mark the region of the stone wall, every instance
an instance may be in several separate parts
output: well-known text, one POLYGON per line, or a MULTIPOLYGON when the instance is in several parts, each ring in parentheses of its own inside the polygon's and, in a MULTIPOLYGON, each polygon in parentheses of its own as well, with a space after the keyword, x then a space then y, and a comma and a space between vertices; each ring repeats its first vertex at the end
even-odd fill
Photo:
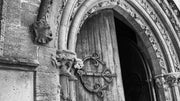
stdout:
MULTIPOLYGON (((47 21, 50 26, 53 36, 53 40, 46 44, 38 44, 33 42, 34 34, 32 31, 31 26, 37 19, 38 11, 41 4, 41 0, 0 0, 0 59, 0 87, 3 88, 0 92, 0 101, 12 101, 12 98, 17 101, 60 101, 60 86, 59 69, 57 68, 55 58, 58 44, 57 39, 58 41, 58 32, 60 25, 64 30, 60 31, 66 36, 68 29, 69 25, 68 25, 73 18, 70 20, 67 18, 67 22, 65 24, 63 23, 60 24, 61 18, 62 8, 65 8, 65 1, 69 0, 53 0, 52 5, 47 15, 47 21), (67 26, 67 31, 66 29, 67 26)), ((65 14, 71 11, 71 6, 69 6, 70 8, 67 7, 67 12, 64 13, 64 20, 66 17, 71 17, 71 14, 65 14)), ((59 39, 63 39, 60 36, 59 39)), ((67 41, 65 38, 63 40, 67 41)), ((84 0, 79 0, 82 1, 84 0)))
POLYGON ((4 99, 8 99, 8 97, 18 96, 18 98, 16 97, 16 101, 25 101, 24 99, 28 99, 27 101, 60 101, 60 94, 59 73, 58 68, 54 65, 54 61, 53 59, 56 53, 57 47, 57 32, 58 28, 57 28, 60 15, 56 13, 61 7, 61 0, 54 0, 52 9, 50 7, 50 13, 47 20, 50 25, 52 25, 53 39, 51 42, 45 45, 38 45, 33 42, 33 34, 31 30, 31 25, 35 22, 37 17, 38 11, 41 1, 39 0, 0 0, 0 58, 0 74, 7 77, 7 81, 4 77, 1 77, 0 87, 3 88, 3 92, 0 93, 0 100, 5 101, 13 101, 11 100, 1 100, 4 99), (30 76, 30 79, 24 79, 24 82, 21 82, 17 80, 11 80, 15 78, 23 77, 24 75, 30 76), (28 89, 24 87, 19 86, 19 84, 26 84, 25 82, 29 82, 28 89), (2 94, 9 91, 13 92, 8 92, 9 96, 1 96, 6 94, 2 94), (12 90, 18 88, 20 93, 15 92, 12 90), (8 88, 4 87, 6 83, 10 86, 8 88), (12 72, 12 75, 8 74, 12 72))
POLYGON ((1 87, 0 94, 0 101, 33 101, 34 97, 32 96, 34 95, 33 88, 33 72, 18 71, 8 70, 0 70, 0 82, 1 80, 0 87, 1 87))
POLYGON ((32 24, 34 21, 37 14, 38 5, 37 2, 33 2, 31 5, 30 2, 28 7, 27 3, 28 5, 28 2, 23 1, 19 0, 3 0, 3 5, 0 7, 4 8, 2 10, 1 28, 0 41, 1 46, 0 55, 2 60, 4 59, 12 61, 21 62, 33 63, 37 63, 37 46, 33 44, 31 40, 31 36, 29 33, 30 30, 29 29, 28 25, 32 24))

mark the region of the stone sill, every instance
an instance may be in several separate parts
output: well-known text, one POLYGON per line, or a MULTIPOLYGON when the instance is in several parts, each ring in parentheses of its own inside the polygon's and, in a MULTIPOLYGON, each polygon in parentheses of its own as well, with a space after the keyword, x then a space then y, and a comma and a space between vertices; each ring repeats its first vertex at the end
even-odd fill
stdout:
POLYGON ((0 60, 0 65, 3 65, 1 66, 3 67, 0 66, 0 68, 1 68, 5 67, 4 68, 5 70, 5 68, 9 69, 13 69, 28 70, 33 70, 34 72, 34 70, 38 65, 39 67, 39 63, 38 60, 32 59, 20 58, 6 57, 2 57, 1 55, 0 60), (18 66, 18 68, 15 67, 18 66))

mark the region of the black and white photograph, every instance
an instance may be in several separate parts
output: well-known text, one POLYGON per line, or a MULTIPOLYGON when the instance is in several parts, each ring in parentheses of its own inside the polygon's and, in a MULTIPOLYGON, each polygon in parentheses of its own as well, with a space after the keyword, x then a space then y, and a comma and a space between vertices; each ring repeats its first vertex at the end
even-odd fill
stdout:
POLYGON ((180 0, 0 0, 0 101, 180 101, 180 0))

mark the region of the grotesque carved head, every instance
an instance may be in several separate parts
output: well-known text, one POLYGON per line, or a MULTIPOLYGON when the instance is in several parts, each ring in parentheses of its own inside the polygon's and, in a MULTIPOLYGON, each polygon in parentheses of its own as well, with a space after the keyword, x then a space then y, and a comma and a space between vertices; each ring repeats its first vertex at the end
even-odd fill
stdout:
POLYGON ((43 19, 39 20, 41 21, 36 21, 32 26, 35 36, 35 42, 42 44, 45 44, 52 40, 52 34, 49 24, 47 23, 48 22, 43 19))

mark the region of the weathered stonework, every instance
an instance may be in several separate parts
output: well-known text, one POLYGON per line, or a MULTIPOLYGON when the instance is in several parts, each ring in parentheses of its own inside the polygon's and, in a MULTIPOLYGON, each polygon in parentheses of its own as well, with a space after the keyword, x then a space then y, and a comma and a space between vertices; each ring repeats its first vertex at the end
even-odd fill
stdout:
POLYGON ((96 5, 93 7, 88 11, 87 12, 83 17, 79 26, 78 32, 76 33, 79 33, 79 31, 84 22, 88 17, 99 9, 107 6, 107 7, 111 5, 115 5, 114 6, 118 4, 121 7, 129 13, 130 13, 131 16, 134 17, 138 24, 140 24, 141 27, 143 27, 141 28, 145 30, 145 34, 149 37, 150 42, 151 42, 153 47, 155 51, 156 53, 157 51, 157 57, 160 58, 159 62, 162 67, 163 68, 165 68, 162 70, 166 70, 163 72, 165 73, 167 72, 167 68, 165 62, 165 60, 162 54, 162 52, 159 45, 158 46, 157 40, 153 34, 152 30, 150 28, 146 23, 134 9, 132 9, 130 5, 129 5, 125 2, 116 2, 104 1, 106 2, 101 2, 96 5))
POLYGON ((37 80, 36 78, 36 85, 37 83, 36 88, 36 101, 57 101, 59 100, 58 96, 60 95, 60 85, 57 85, 59 82, 58 83, 59 77, 58 73, 53 73, 41 72, 37 72, 36 76, 37 80))
POLYGON ((23 26, 28 27, 34 23, 37 17, 38 11, 38 5, 36 4, 31 4, 28 2, 22 2, 21 7, 22 8, 21 11, 21 26, 23 26))
MULTIPOLYGON (((69 30, 69 39, 70 41, 68 45, 69 45, 69 49, 74 50, 75 50, 75 45, 76 41, 73 41, 77 39, 75 38, 85 20, 93 13, 99 10, 100 9, 116 6, 118 6, 122 8, 130 14, 137 22, 141 27, 141 28, 145 30, 145 33, 149 39, 151 45, 156 53, 156 57, 158 60, 161 67, 162 73, 164 74, 168 73, 168 68, 166 65, 166 60, 163 55, 162 49, 159 47, 164 47, 167 53, 169 61, 171 66, 169 69, 172 71, 178 71, 179 69, 179 63, 178 56, 176 52, 171 39, 169 35, 170 32, 166 30, 165 25, 163 25, 161 20, 157 14, 153 9, 149 3, 148 1, 140 1, 142 0, 134 1, 130 0, 126 2, 127 1, 121 0, 106 0, 102 1, 94 1, 94 2, 93 6, 91 3, 93 2, 85 1, 84 0, 84 5, 80 6, 78 9, 79 11, 83 11, 82 13, 77 11, 78 12, 74 11, 78 15, 74 16, 75 14, 73 12, 72 15, 74 17, 74 21, 72 22, 70 26, 74 26, 69 30), (149 15, 145 17, 147 19, 148 19, 148 23, 149 23, 153 24, 150 26, 147 24, 147 20, 145 20, 143 18, 144 14, 145 14, 149 15), (164 43, 160 46, 158 40, 157 42, 157 37, 164 43), (152 26, 157 26, 154 28, 152 32, 152 26), (158 32, 158 35, 154 35, 155 32, 157 34, 158 32), (87 7, 82 7, 85 6, 87 7), (138 13, 136 12, 139 11, 138 13)), ((172 98, 168 95, 170 95, 170 89, 165 86, 164 87, 165 94, 166 96, 166 100, 170 100, 172 98)), ((166 11, 170 9, 168 7, 166 11)), ((177 43, 179 40, 180 39, 177 39, 177 43)), ((179 29, 180 28, 174 27, 175 28, 179 29)))
POLYGON ((11 101, 15 100, 22 101, 26 100, 27 101, 34 101, 34 89, 33 72, 18 71, 14 70, 0 70, 0 79, 1 81, 0 86, 2 87, 0 93, 1 97, 0 95, 0 100, 3 101, 11 101))
POLYGON ((175 48, 174 47, 171 38, 170 40, 170 36, 169 36, 167 31, 162 23, 162 22, 158 16, 158 14, 157 16, 155 12, 151 6, 149 4, 145 3, 139 1, 139 3, 151 17, 154 21, 155 25, 156 24, 160 31, 166 43, 166 45, 167 45, 171 55, 174 63, 172 64, 174 64, 173 68, 177 71, 179 70, 180 64, 179 66, 179 61, 177 57, 177 53, 175 52, 175 48))
MULTIPOLYGON (((42 100, 55 101, 59 101, 60 90, 59 77, 59 72, 51 63, 51 56, 54 52, 55 49, 50 48, 50 46, 44 46, 40 47, 33 43, 32 39, 32 35, 30 31, 29 26, 33 24, 37 17, 39 6, 41 1, 39 0, 1 0, 1 2, 3 2, 2 10, 2 14, 1 19, 1 24, 0 45, 0 71, 1 73, 4 69, 7 70, 12 70, 17 71, 12 75, 20 74, 23 70, 27 74, 31 74, 32 79, 26 81, 28 82, 32 82, 32 85, 30 89, 25 89, 21 88, 17 85, 13 85, 16 86, 13 88, 18 88, 20 92, 23 89, 23 93, 27 95, 23 97, 23 99, 20 98, 15 100, 20 100, 18 101, 24 100, 24 97, 27 101, 42 100), (32 97, 32 99, 28 98, 27 96, 32 97), (31 93, 28 96, 27 93, 31 93)), ((25 84, 24 82, 20 83, 20 80, 16 82, 20 84, 25 84)), ((9 92, 13 89, 9 88, 9 92)), ((3 91, 7 90, 5 87, 3 91)), ((56 11, 56 8, 52 9, 56 11)), ((52 44, 51 47, 55 47, 52 44)), ((1 83, 0 83, 1 86, 3 84, 1 83)), ((12 94, 13 96, 13 92, 11 92, 12 94)), ((16 98, 19 96, 15 97, 16 98)))
POLYGON ((47 21, 47 17, 50 12, 50 9, 52 5, 53 1, 54 0, 43 0, 40 5, 38 14, 37 19, 37 20, 32 26, 32 27, 34 34, 35 39, 34 40, 36 43, 43 44, 49 43, 50 40, 51 42, 52 38, 52 32, 50 26, 47 21))
POLYGON ((77 79, 71 71, 73 71, 73 69, 81 69, 83 66, 83 62, 82 60, 77 58, 75 53, 67 50, 63 50, 61 51, 57 51, 57 53, 56 60, 58 65, 57 65, 60 69, 60 75, 62 76, 66 76, 70 78, 72 80, 77 80, 77 79))
MULTIPOLYGON (((180 37, 180 21, 179 23, 180 14, 175 5, 169 0, 0 0, 0 63, 1 81, 6 84, 8 80, 15 82, 12 78, 24 77, 22 83, 19 78, 16 83, 22 85, 27 83, 31 85, 26 89, 18 85, 8 85, 10 88, 4 88, 1 82, 0 85, 4 91, 8 90, 11 94, 11 90, 23 92, 28 93, 30 97, 28 100, 47 101, 60 101, 60 94, 61 96, 61 100, 74 100, 73 95, 74 92, 68 92, 71 90, 75 90, 73 84, 77 78, 74 74, 74 70, 82 69, 83 63, 81 59, 77 59, 76 53, 74 51, 76 47, 76 37, 80 30, 86 19, 90 17, 97 12, 107 8, 113 9, 118 7, 125 11, 128 15, 127 19, 133 20, 140 28, 142 36, 148 45, 146 48, 153 54, 152 60, 156 67, 153 68, 160 68, 161 74, 154 77, 157 84, 163 92, 165 96, 165 100, 168 101, 172 100, 171 94, 175 94, 179 97, 178 92, 176 88, 172 88, 172 85, 179 83, 179 73, 174 74, 170 72, 178 72, 180 69, 179 59, 180 37), (13 77, 7 73, 4 69, 9 70, 15 76, 13 77), (34 38, 36 44, 33 43, 32 38, 33 36, 34 38), (4 79, 6 75, 10 79, 4 79), (18 89, 14 90, 11 86, 18 89), (28 92, 33 92, 33 95, 28 92)), ((17 96, 12 94, 18 100, 17 96)))
POLYGON ((31 64, 35 66, 37 66, 38 65, 36 49, 36 46, 33 45, 31 39, 30 40, 29 30, 28 28, 21 26, 21 16, 20 18, 21 12, 21 1, 19 0, 11 1, 3 0, 3 5, 1 6, 2 8, 1 25, 0 46, 1 47, 0 52, 1 50, 0 54, 2 62, 7 64, 9 61, 9 64, 21 64, 21 62, 24 66, 25 64, 29 65, 31 64))
POLYGON ((73 52, 68 50, 58 50, 56 53, 56 66, 60 69, 60 73, 59 75, 61 78, 61 99, 67 101, 72 101, 72 100, 69 95, 68 92, 69 94, 68 86, 69 88, 70 82, 78 80, 74 73, 75 70, 78 70, 82 68, 83 66, 83 62, 82 60, 77 58, 76 55, 77 54, 73 52))
POLYGON ((159 75, 155 77, 157 86, 160 88, 161 87, 163 87, 163 85, 170 86, 168 87, 178 86, 180 82, 180 73, 178 72, 173 72, 175 73, 170 73, 159 75))
POLYGON ((76 2, 73 10, 72 11, 71 17, 70 17, 69 21, 72 21, 78 9, 82 4, 85 0, 77 0, 77 2, 76 2))
POLYGON ((180 21, 180 12, 178 8, 178 4, 174 3, 176 2, 172 0, 167 0, 167 2, 168 2, 170 6, 173 11, 173 12, 177 17, 180 21))

